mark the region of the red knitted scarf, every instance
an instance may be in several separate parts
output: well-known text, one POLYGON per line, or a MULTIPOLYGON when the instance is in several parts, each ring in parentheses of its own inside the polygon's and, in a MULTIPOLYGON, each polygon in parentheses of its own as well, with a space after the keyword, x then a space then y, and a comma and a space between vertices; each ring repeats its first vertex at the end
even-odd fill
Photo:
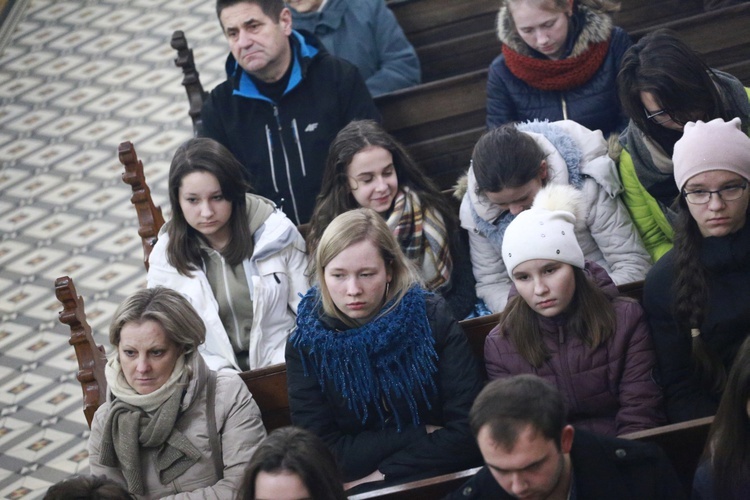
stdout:
POLYGON ((601 42, 590 44, 587 50, 575 57, 559 60, 539 59, 522 55, 514 51, 507 45, 503 43, 502 50, 506 64, 511 73, 531 86, 540 90, 548 91, 557 90, 568 90, 583 85, 594 75, 603 62, 608 52, 609 40, 601 42))

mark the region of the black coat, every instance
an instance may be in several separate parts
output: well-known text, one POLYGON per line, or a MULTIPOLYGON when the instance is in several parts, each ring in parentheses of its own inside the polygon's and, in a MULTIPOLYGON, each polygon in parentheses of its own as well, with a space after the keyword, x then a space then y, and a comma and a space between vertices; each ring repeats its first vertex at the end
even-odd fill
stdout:
MULTIPOLYGON (((718 407, 719 395, 709 393, 696 377, 691 350, 692 341, 688 330, 679 328, 673 314, 675 273, 675 251, 671 250, 658 261, 648 274, 645 282, 643 303, 649 319, 658 365, 658 382, 663 386, 668 420, 674 423, 714 415, 718 407)), ((708 282, 709 298, 703 323, 700 328, 702 341, 718 355, 728 373, 739 346, 750 333, 750 225, 746 224, 739 232, 723 237, 709 237, 702 240, 701 261, 708 269, 708 282)))
POLYGON ((230 54, 226 64, 228 79, 213 90, 202 108, 203 135, 215 139, 229 149, 247 170, 249 180, 255 192, 274 201, 296 225, 309 221, 319 190, 330 144, 341 129, 354 119, 380 119, 380 115, 356 67, 327 53, 312 34, 293 32, 290 38, 293 50, 295 67, 291 73, 289 86, 277 104, 262 95, 230 54))
MULTIPOLYGON (((679 500, 687 497, 684 488, 672 466, 661 449, 652 444, 601 436, 581 430, 576 430, 570 455, 574 475, 576 500, 632 500, 637 499, 660 500, 679 500)), ((451 500, 508 499, 514 498, 504 490, 494 478, 486 465, 473 477, 447 498, 451 500)))
MULTIPOLYGON (((369 412, 370 416, 363 425, 331 381, 319 380, 314 369, 310 368, 312 361, 307 352, 301 355, 299 350, 288 343, 286 353, 288 392, 292 423, 311 431, 323 439, 334 453, 346 481, 358 479, 379 469, 388 481, 426 474, 436 475, 481 465, 481 457, 468 425, 468 414, 474 399, 482 387, 478 364, 469 347, 464 332, 452 316, 444 300, 437 295, 427 296, 426 309, 438 356, 436 382, 438 394, 428 391, 431 408, 427 408, 420 397, 418 412, 422 423, 445 427, 430 434, 426 432, 424 424, 414 428, 407 422, 399 433, 392 418, 382 430, 375 409, 369 412), (302 363, 309 367, 307 377, 302 363)), ((409 410, 404 407, 399 414, 409 414, 409 410)))

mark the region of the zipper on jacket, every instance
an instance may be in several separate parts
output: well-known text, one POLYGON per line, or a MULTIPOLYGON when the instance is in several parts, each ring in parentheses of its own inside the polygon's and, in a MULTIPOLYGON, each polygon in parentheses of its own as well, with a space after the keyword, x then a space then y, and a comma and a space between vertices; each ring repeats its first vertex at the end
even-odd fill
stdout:
POLYGON ((568 120, 567 103, 564 96, 561 96, 561 101, 563 118, 564 120, 568 120))
POLYGON ((274 163, 271 133, 267 124, 265 128, 266 133, 267 145, 271 170, 272 181, 273 183, 274 189, 278 194, 279 190, 277 184, 275 173, 275 167, 274 163))
POLYGON ((303 154, 301 147, 301 142, 299 133, 296 121, 296 118, 292 120, 292 124, 294 136, 297 147, 301 165, 303 177, 306 177, 306 171, 303 154))
POLYGON ((290 167, 288 157, 283 139, 281 122, 279 116, 278 107, 274 104, 274 114, 277 124, 279 137, 284 158, 287 177, 287 181, 295 217, 297 224, 301 222, 298 212, 295 195, 293 190, 291 176, 290 167))
POLYGON ((560 359, 560 363, 562 371, 561 376, 567 392, 572 400, 574 400, 577 406, 577 398, 575 398, 574 385, 571 376, 571 371, 568 356, 568 347, 565 337, 564 326, 560 325, 558 327, 558 336, 559 348, 558 352, 560 359))
POLYGON ((239 325, 233 305, 231 298, 230 290, 228 284, 227 276, 226 265, 225 261, 222 255, 220 255, 222 266, 222 272, 224 280, 225 293, 226 293, 230 310, 235 328, 235 334, 237 345, 239 346, 243 345, 240 334, 240 329, 239 325))

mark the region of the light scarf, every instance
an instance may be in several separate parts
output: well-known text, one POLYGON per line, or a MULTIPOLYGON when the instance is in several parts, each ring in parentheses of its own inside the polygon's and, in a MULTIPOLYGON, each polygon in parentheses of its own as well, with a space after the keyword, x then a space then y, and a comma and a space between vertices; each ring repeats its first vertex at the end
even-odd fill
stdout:
POLYGON ((145 494, 141 468, 141 454, 144 449, 157 448, 155 463, 162 484, 167 484, 181 475, 200 459, 202 453, 174 426, 179 416, 183 392, 189 381, 189 373, 186 369, 185 355, 178 358, 170 377, 164 385, 152 393, 144 395, 138 394, 127 382, 118 359, 114 357, 106 364, 105 373, 109 389, 114 397, 103 430, 100 457, 102 465, 120 468, 130 492, 140 495, 145 494))
POLYGON ((388 219, 387 223, 407 258, 420 265, 427 288, 431 290, 435 290, 450 281, 453 265, 448 242, 448 236, 444 221, 441 215, 433 210, 424 211, 418 194, 407 186, 403 186, 398 192, 394 202, 394 207, 388 219))
POLYGON ((322 321, 318 288, 314 287, 304 296, 298 307, 297 327, 290 337, 290 344, 299 350, 302 357, 305 376, 312 370, 324 386, 331 380, 336 391, 343 397, 362 424, 366 424, 371 408, 377 412, 382 429, 389 419, 387 414, 392 412, 398 432, 403 428, 405 415, 399 415, 397 402, 405 399, 411 414, 411 422, 415 427, 422 424, 418 411, 418 395, 428 408, 431 408, 428 392, 436 393, 437 389, 434 379, 437 369, 437 354, 434 346, 435 342, 426 312, 425 295, 429 293, 414 285, 397 304, 387 303, 382 310, 387 312, 376 317, 364 325, 340 331, 322 321), (308 363, 305 354, 310 357, 308 363))

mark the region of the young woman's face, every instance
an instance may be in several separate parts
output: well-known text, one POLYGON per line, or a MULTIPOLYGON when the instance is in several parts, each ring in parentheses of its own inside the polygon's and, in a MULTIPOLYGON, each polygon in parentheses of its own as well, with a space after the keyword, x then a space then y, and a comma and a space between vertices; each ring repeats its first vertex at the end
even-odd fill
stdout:
POLYGON ((664 111, 661 105, 655 96, 651 92, 642 91, 640 94, 645 113, 649 116, 651 121, 665 128, 677 131, 682 131, 684 128, 684 124, 678 122, 672 117, 664 111))
POLYGON ((349 246, 333 258, 324 269, 324 279, 332 300, 337 308, 348 317, 362 324, 366 322, 379 312, 383 304, 387 285, 391 280, 391 275, 377 247, 370 240, 363 240, 349 246))
POLYGON ((746 222, 746 217, 750 196, 750 190, 746 187, 738 199, 727 201, 716 191, 729 188, 739 188, 747 185, 748 181, 735 173, 723 170, 716 170, 701 173, 689 179, 685 186, 683 191, 687 193, 705 191, 715 191, 710 196, 708 203, 702 204, 686 203, 691 215, 696 222, 702 235, 706 237, 712 236, 716 237, 725 236, 743 228, 746 222))
POLYGON ((232 213, 232 203, 224 197, 218 180, 213 174, 203 171, 195 171, 183 177, 178 192, 179 204, 187 223, 206 238, 213 249, 221 250, 227 244, 230 238, 230 221, 232 213))
POLYGON ((255 482, 255 500, 308 500, 312 497, 302 480, 297 474, 287 471, 280 471, 276 473, 272 473, 260 471, 256 477, 255 482))
POLYGON ((496 192, 485 192, 484 195, 490 202, 498 207, 502 210, 510 211, 514 216, 530 208, 538 191, 542 188, 547 175, 547 170, 546 161, 543 161, 540 170, 540 174, 530 181, 516 188, 505 188, 496 192))
POLYGON ((143 395, 151 393, 162 387, 170 377, 181 351, 176 344, 169 339, 160 324, 155 321, 149 320, 141 323, 131 322, 125 324, 122 328, 120 334, 120 342, 118 346, 118 358, 125 378, 129 385, 139 394, 143 395))
POLYGON ((398 191, 398 181, 392 155, 388 150, 378 146, 369 146, 356 153, 347 167, 347 174, 351 192, 356 201, 361 207, 370 208, 381 214, 389 211, 398 191))
POLYGON ((542 4, 531 0, 519 0, 508 4, 517 31, 524 42, 532 48, 553 60, 560 59, 563 55, 569 28, 569 20, 572 13, 572 0, 564 11, 560 11, 554 4, 552 0, 548 0, 542 4))
POLYGON ((573 299, 575 291, 575 279, 573 267, 568 264, 552 260, 534 259, 519 264, 512 272, 512 278, 519 294, 536 313, 546 317, 553 317, 566 311, 573 299))

